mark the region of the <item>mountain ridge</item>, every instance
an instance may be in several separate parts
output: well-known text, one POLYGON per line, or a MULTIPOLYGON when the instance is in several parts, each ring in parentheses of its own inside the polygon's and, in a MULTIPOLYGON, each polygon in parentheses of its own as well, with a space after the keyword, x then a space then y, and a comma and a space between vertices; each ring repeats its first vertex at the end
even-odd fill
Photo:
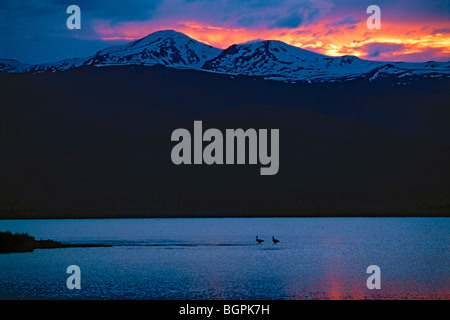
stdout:
POLYGON ((261 76, 269 80, 289 82, 302 81, 329 82, 350 80, 358 78, 364 78, 370 81, 383 79, 391 77, 405 81, 417 76, 434 77, 450 77, 450 62, 436 62, 432 61, 420 63, 394 62, 387 62, 366 60, 353 56, 331 57, 287 44, 278 40, 264 40, 231 45, 224 50, 210 46, 173 30, 162 30, 150 34, 143 38, 122 45, 112 46, 98 51, 92 56, 81 58, 66 59, 54 62, 35 64, 25 64, 13 59, 0 59, 0 72, 7 73, 23 73, 28 72, 63 71, 89 65, 100 67, 115 65, 140 65, 151 66, 159 64, 169 67, 204 71, 236 75, 261 76))

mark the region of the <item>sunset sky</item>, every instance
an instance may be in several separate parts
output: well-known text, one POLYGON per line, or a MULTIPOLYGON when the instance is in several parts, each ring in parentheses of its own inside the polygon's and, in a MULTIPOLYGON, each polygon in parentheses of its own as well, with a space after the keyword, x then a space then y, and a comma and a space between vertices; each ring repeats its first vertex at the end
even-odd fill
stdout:
POLYGON ((331 56, 354 55, 366 59, 396 61, 450 61, 450 37, 449 0, 379 0, 375 1, 357 0, 130 0, 126 1, 112 0, 77 0, 68 2, 57 0, 1 0, 0 5, 0 58, 10 58, 30 63, 36 63, 80 56, 88 56, 103 48, 141 38, 155 31, 171 29, 184 33, 193 38, 219 48, 225 48, 231 45, 259 39, 280 40, 295 46, 331 56), (81 9, 81 30, 68 30, 66 26, 66 7, 76 3, 81 9), (371 30, 366 27, 367 17, 366 9, 371 3, 381 7, 381 30, 371 30))

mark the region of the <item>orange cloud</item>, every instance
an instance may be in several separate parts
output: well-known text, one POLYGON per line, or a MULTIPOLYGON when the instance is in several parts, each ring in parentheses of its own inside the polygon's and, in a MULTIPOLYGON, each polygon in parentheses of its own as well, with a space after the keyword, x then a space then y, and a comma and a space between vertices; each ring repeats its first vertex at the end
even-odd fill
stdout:
POLYGON ((155 31, 167 29, 173 29, 183 33, 197 40, 222 49, 234 44, 260 39, 269 40, 279 40, 294 46, 331 56, 354 55, 365 59, 378 60, 405 61, 427 61, 431 60, 444 61, 450 60, 450 35, 447 21, 431 21, 420 24, 395 22, 382 22, 381 30, 369 30, 366 25, 366 20, 349 17, 344 17, 340 19, 334 18, 324 19, 319 23, 293 28, 262 29, 222 27, 207 24, 197 21, 179 21, 175 23, 161 23, 157 21, 145 22, 130 22, 112 26, 105 22, 98 22, 95 26, 95 30, 103 40, 133 40, 141 38, 155 31))

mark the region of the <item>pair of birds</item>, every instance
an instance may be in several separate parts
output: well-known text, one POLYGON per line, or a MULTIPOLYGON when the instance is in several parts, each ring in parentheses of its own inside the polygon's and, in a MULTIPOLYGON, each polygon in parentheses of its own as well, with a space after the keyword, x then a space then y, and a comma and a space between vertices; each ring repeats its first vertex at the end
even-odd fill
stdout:
MULTIPOLYGON (((256 237, 256 242, 257 240, 258 244, 260 244, 265 241, 263 239, 259 239, 257 235, 256 237)), ((272 240, 274 244, 278 244, 276 243, 281 242, 273 237, 275 236, 272 236, 272 240)))

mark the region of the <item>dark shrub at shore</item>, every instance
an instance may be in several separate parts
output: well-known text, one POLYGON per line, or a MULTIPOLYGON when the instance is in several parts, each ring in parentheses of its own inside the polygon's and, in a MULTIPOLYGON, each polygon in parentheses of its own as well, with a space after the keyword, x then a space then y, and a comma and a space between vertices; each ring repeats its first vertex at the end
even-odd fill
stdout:
POLYGON ((8 231, 6 232, 0 232, 0 253, 25 252, 31 252, 35 249, 47 249, 58 248, 81 247, 110 247, 110 245, 79 244, 65 244, 52 240, 37 240, 32 236, 31 236, 26 233, 18 234, 19 233, 13 234, 8 231))
POLYGON ((0 252, 4 253, 9 252, 24 252, 33 251, 36 242, 35 238, 25 233, 21 234, 13 234, 10 232, 0 232, 0 252))

